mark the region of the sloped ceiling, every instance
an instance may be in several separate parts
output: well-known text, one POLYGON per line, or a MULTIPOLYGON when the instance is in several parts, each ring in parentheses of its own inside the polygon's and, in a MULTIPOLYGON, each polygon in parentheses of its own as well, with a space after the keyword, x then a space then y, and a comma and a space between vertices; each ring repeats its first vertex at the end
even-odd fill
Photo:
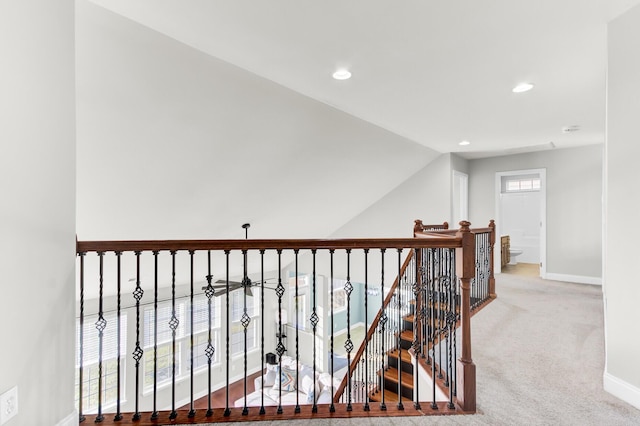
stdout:
POLYGON ((242 222, 252 222, 251 238, 321 238, 329 235, 438 156, 438 152, 219 59, 91 3, 79 1, 77 13, 77 231, 80 240, 107 239, 243 238, 242 222))
POLYGON ((494 155, 506 149, 524 151, 604 142, 606 50, 606 23, 636 4, 639 0, 564 0, 560 1, 466 0, 452 1, 412 0, 397 2, 382 0, 265 0, 94 0, 94 2, 202 51, 441 152, 460 152, 469 158, 494 155), (329 75, 340 65, 353 71, 353 79, 341 82, 333 81, 329 75), (532 92, 516 95, 510 89, 520 81, 532 81, 536 86, 532 92), (580 125, 580 132, 562 133, 562 127, 580 125), (464 149, 457 144, 465 138, 473 143, 464 149))
POLYGON ((486 1, 464 0, 455 2, 359 0, 349 1, 273 0, 262 2, 244 0, 78 0, 77 5, 78 233, 79 239, 198 238, 242 238, 241 223, 252 222, 251 237, 327 237, 443 153, 456 152, 468 158, 604 142, 606 47, 606 22, 637 4, 640 0, 486 1), (350 67, 354 78, 336 82, 329 75, 338 66, 350 67), (533 81, 535 90, 518 96, 510 90, 519 81, 533 81), (579 124, 580 132, 562 133, 562 127, 579 124), (465 138, 473 143, 464 149, 457 144, 465 138))

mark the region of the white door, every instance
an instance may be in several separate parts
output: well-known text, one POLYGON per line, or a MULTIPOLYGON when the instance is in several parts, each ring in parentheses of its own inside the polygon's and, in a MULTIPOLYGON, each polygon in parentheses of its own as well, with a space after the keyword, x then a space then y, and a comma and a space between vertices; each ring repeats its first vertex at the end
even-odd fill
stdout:
MULTIPOLYGON (((496 253, 499 253, 500 248, 498 244, 502 235, 509 235, 511 248, 523 250, 516 260, 522 263, 540 263, 540 276, 545 279, 546 273, 546 169, 531 169, 496 173, 496 253)), ((501 271, 500 256, 495 256, 495 262, 494 267, 496 272, 501 271)))

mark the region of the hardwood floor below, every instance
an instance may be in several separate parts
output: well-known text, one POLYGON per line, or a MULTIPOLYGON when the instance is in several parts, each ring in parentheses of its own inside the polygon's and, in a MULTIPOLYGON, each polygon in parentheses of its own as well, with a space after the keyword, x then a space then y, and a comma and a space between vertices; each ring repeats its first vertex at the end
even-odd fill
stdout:
MULTIPOLYGON (((240 380, 229 385, 229 406, 233 407, 235 401, 243 397, 244 393, 244 380, 240 380)), ((224 388, 211 393, 211 404, 213 408, 226 408, 226 391, 224 388)), ((247 394, 254 392, 255 388, 254 383, 254 379, 264 374, 261 372, 257 372, 247 377, 247 394)), ((208 400, 207 395, 194 401, 194 409, 199 410, 208 410, 208 400)), ((179 410, 190 410, 190 404, 187 404, 179 408, 179 410)))

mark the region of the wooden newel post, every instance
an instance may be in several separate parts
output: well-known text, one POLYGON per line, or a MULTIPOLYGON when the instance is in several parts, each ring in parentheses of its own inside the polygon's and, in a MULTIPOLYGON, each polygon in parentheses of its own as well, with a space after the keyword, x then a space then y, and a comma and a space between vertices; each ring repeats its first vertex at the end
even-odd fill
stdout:
POLYGON ((413 233, 414 231, 414 237, 417 233, 421 233, 423 230, 424 229, 422 220, 415 220, 414 223, 414 228, 413 233))
POLYGON ((490 219, 489 228, 491 229, 490 238, 490 259, 489 290, 489 298, 497 298, 495 284, 494 267, 495 263, 494 262, 494 257, 496 236, 495 225, 495 221, 490 219))
POLYGON ((457 400, 461 409, 467 412, 476 412, 476 368, 472 358, 470 320, 470 299, 471 281, 475 275, 475 235, 470 232, 470 221, 461 221, 457 237, 462 238, 462 247, 456 250, 456 271, 461 283, 461 308, 460 312, 461 336, 461 356, 457 361, 457 400))

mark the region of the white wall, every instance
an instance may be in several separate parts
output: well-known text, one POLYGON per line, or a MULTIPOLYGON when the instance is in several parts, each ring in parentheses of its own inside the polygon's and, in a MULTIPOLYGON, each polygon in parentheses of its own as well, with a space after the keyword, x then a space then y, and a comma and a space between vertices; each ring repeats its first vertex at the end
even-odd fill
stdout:
POLYGON ((84 0, 78 0, 78 24, 77 71, 78 93, 78 239, 239 238, 245 237, 240 224, 251 221, 250 238, 324 238, 438 156, 437 152, 216 58, 84 0))
POLYGON ((470 185, 470 215, 472 223, 495 217, 495 172, 531 169, 546 169, 547 187, 547 243, 547 273, 569 278, 577 277, 586 281, 598 281, 602 275, 602 239, 600 227, 602 220, 602 173, 603 149, 602 144, 577 148, 564 149, 472 160, 469 163, 470 185))
POLYGON ((17 384, 19 413, 8 425, 52 425, 66 418, 77 421, 74 411, 75 306, 73 302, 75 273, 75 152, 74 57, 74 0, 9 0, 0 2, 0 203, 0 269, 2 276, 0 283, 0 318, 2 342, 0 349, 0 394, 17 384))
POLYGON ((609 24, 609 48, 605 184, 606 192, 604 286, 605 304, 606 370, 604 380, 606 390, 640 408, 640 341, 637 337, 637 326, 640 322, 640 311, 637 306, 640 299, 640 287, 634 271, 638 263, 638 242, 640 238, 640 228, 636 225, 640 208, 640 192, 636 189, 640 151, 638 121, 640 110, 640 7, 636 7, 609 24))
POLYGON ((451 215, 451 154, 442 154, 426 166, 396 187, 348 222, 330 236, 333 238, 364 238, 387 237, 407 238, 412 237, 414 220, 421 219, 425 223, 441 223, 450 219, 451 215))

